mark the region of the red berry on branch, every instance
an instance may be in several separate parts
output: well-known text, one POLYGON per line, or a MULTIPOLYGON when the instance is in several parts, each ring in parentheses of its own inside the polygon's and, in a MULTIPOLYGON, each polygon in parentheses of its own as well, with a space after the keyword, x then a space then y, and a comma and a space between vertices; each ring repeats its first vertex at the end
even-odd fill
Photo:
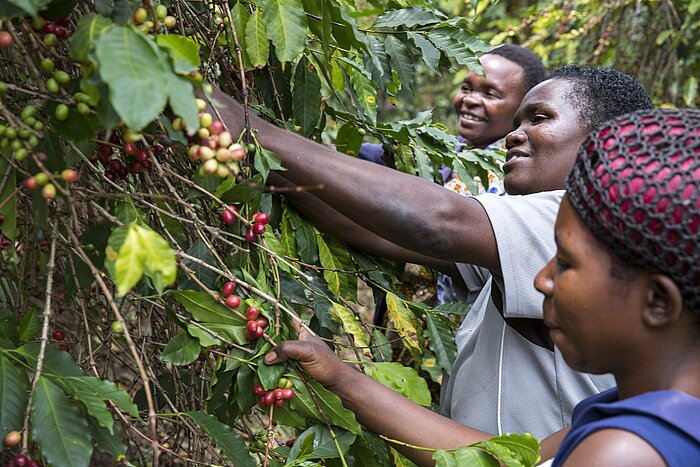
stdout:
POLYGON ((293 398, 295 394, 293 389, 289 388, 285 388, 284 390, 283 388, 283 399, 284 399, 288 400, 293 398))
POLYGON ((260 396, 258 400, 258 404, 261 406, 262 406, 266 405, 264 396, 260 396))
POLYGON ((26 467, 27 464, 29 460, 26 456, 20 454, 15 457, 13 461, 16 467, 26 467))
POLYGON ((256 320, 258 317, 259 313, 259 309, 256 307, 251 306, 246 309, 246 310, 245 314, 247 319, 250 320, 256 320))
POLYGON ((60 351, 68 352, 70 349, 69 345, 65 344, 60 344, 58 347, 60 351))
POLYGON ((237 296, 235 295, 231 295, 227 297, 226 296, 225 303, 229 308, 236 308, 240 305, 241 301, 241 299, 237 296))
POLYGON ((104 174, 107 179, 113 182, 115 182, 118 178, 118 177, 117 173, 111 170, 106 170, 104 174))
POLYGON ((52 34, 55 33, 56 29, 56 25, 54 23, 50 22, 46 22, 43 26, 43 31, 48 34, 52 34))
POLYGON ((35 460, 29 460, 29 461, 26 465, 26 467, 41 467, 41 465, 39 461, 35 460))
POLYGON ((256 339, 259 338, 261 338, 264 334, 264 330, 262 327, 258 327, 254 335, 256 339))
POLYGON ((54 330, 52 336, 55 340, 59 341, 63 341, 65 338, 65 332, 59 329, 55 329, 57 330, 54 330))
POLYGON ((264 388, 261 384, 257 384, 253 386, 253 393, 258 396, 263 396, 265 393, 266 392, 264 388))
POLYGON ((257 239, 257 234, 252 230, 248 230, 246 233, 246 237, 245 237, 247 242, 252 243, 256 241, 257 239))
POLYGON ((106 157, 111 157, 113 151, 111 146, 103 145, 99 145, 98 147, 98 151, 101 156, 106 157))
POLYGON ((235 221, 236 217, 233 213, 238 211, 236 207, 232 206, 227 206, 221 213, 221 215, 222 219, 225 224, 231 224, 235 221))
POLYGON ((218 120, 215 120, 210 124, 209 129, 210 133, 216 135, 220 134, 224 129, 224 126, 222 122, 218 120))
POLYGON ((257 332, 258 328, 258 324, 256 321, 252 320, 249 320, 246 325, 246 329, 251 333, 253 334, 257 332))
POLYGON ((283 390, 279 388, 278 388, 273 391, 274 397, 275 399, 280 400, 278 399, 283 399, 283 390))
POLYGON ((235 283, 231 281, 227 281, 224 285, 222 289, 222 293, 224 297, 228 297, 228 296, 232 295, 235 289, 235 283))
POLYGON ((32 176, 25 180, 25 185, 28 189, 32 189, 33 190, 38 188, 39 186, 34 176, 32 176))
POLYGON ((151 146, 151 150, 154 155, 159 155, 163 153, 164 151, 164 146, 163 146, 160 144, 155 144, 151 146))
POLYGON ((142 172, 144 169, 142 162, 137 161, 133 163, 132 163, 130 167, 130 172, 134 174, 138 174, 142 172))
POLYGON ((137 151, 137 147, 136 144, 132 143, 127 143, 125 144, 124 145, 124 151, 129 155, 135 155, 137 151))
POLYGON ((148 159, 150 157, 147 151, 143 150, 138 150, 135 155, 135 158, 139 161, 144 161, 148 159))
POLYGON ((268 320, 264 317, 260 317, 256 320, 257 322, 259 327, 262 328, 267 327, 269 323, 268 324, 268 320))
POLYGON ((21 441, 21 433, 17 431, 11 431, 5 436, 4 441, 5 445, 9 447, 13 447, 18 445, 21 441))
POLYGON ((146 170, 150 169, 152 167, 152 163, 151 163, 150 159, 148 159, 142 162, 142 164, 143 168, 146 170))
POLYGON ((246 153, 244 149, 240 144, 234 143, 229 148, 232 154, 231 158, 235 161, 240 161, 246 158, 246 153))
POLYGON ((258 337, 251 333, 246 329, 245 328, 244 334, 244 338, 249 342, 256 340, 258 337))
POLYGON ((0 47, 3 48, 9 48, 13 43, 13 38, 11 34, 9 32, 5 31, 0 31, 0 47))
POLYGON ((264 396, 265 404, 267 405, 271 405, 274 401, 274 394, 272 391, 268 391, 264 396))
POLYGON ((112 171, 117 171, 122 167, 122 163, 121 161, 117 159, 114 159, 109 161, 109 169, 114 170, 112 171))
POLYGON ((67 28, 60 26, 56 26, 55 31, 56 36, 60 39, 62 39, 67 38, 70 34, 70 33, 67 28))
POLYGON ((290 448, 292 448, 293 447, 295 443, 295 439, 290 439, 285 442, 285 445, 290 448))
POLYGON ((66 169, 62 171, 61 176, 62 180, 63 180, 68 183, 72 183, 76 181, 78 178, 78 173, 76 170, 72 169, 66 169))
POLYGON ((264 233, 266 229, 266 227, 263 223, 259 222, 255 222, 252 227, 252 230, 256 235, 260 235, 264 233))
POLYGON ((253 216, 253 220, 262 224, 267 224, 269 221, 269 214, 268 214, 264 212, 256 212, 253 216))
POLYGON ((282 399, 278 399, 274 401, 274 405, 279 408, 282 408, 284 405, 284 400, 282 399))

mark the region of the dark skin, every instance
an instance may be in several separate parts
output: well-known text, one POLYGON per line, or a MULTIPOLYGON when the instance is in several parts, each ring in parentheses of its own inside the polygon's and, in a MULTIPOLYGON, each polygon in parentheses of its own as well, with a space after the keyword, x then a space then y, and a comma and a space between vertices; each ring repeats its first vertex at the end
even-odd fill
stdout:
MULTIPOLYGON (((650 391, 672 389, 700 398, 700 321, 684 308, 681 294, 675 283, 665 275, 636 269, 631 276, 623 279, 610 274, 611 254, 593 236, 565 197, 556 222, 557 254, 541 271, 535 279, 535 287, 545 295, 544 305, 545 321, 567 364, 581 371, 600 373, 612 372, 617 380, 620 398, 632 397, 650 391)), ((413 445, 438 449, 451 449, 488 439, 491 435, 461 425, 414 403, 344 363, 319 339, 301 330, 298 341, 285 341, 264 358, 270 364, 296 359, 308 374, 340 396, 345 406, 354 412, 361 423, 370 430, 413 445)), ((581 467, 595 465, 638 466, 665 466, 664 462, 656 451, 640 437, 624 430, 606 429, 592 434, 577 446, 564 463, 569 467, 581 467)), ((552 458, 568 429, 564 429, 542 440, 541 455, 544 460, 552 458)), ((432 453, 401 447, 402 452, 419 465, 433 465, 432 453)))
MULTIPOLYGON (((258 129, 257 138, 261 145, 278 154, 287 171, 280 173, 288 183, 298 186, 324 185, 323 189, 315 190, 312 195, 321 203, 318 209, 302 208, 319 227, 352 244, 363 237, 361 233, 372 234, 366 242, 376 245, 372 253, 409 262, 414 262, 450 272, 446 265, 457 262, 483 266, 495 273, 500 273, 500 263, 494 234, 486 213, 477 200, 460 196, 429 181, 338 153, 324 146, 274 126, 251 114, 251 126, 258 129), (364 230, 359 234, 348 227, 354 223, 364 230), (339 213, 346 221, 333 216, 333 211, 339 213)), ((508 160, 513 167, 506 175, 505 183, 522 194, 563 188, 565 177, 572 167, 576 151, 586 132, 578 113, 567 100, 572 83, 556 78, 540 84, 527 94, 516 116, 517 129, 507 139, 509 150, 508 160), (519 161, 510 162, 513 155, 519 155, 519 161), (537 181, 528 184, 529 178, 537 181)), ((215 92, 215 98, 228 107, 219 109, 228 128, 235 134, 242 132, 243 108, 223 93, 215 92)))

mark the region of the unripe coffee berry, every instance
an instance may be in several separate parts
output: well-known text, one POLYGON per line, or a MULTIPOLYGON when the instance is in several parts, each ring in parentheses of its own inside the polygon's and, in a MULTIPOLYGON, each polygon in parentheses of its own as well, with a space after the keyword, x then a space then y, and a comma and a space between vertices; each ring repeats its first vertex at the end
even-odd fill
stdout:
POLYGON ((56 189, 54 185, 50 183, 46 185, 45 185, 42 190, 42 195, 45 199, 50 200, 55 198, 56 196, 56 189))
POLYGON ((65 169, 65 170, 61 172, 61 179, 67 183, 71 183, 75 182, 78 178, 78 173, 76 170, 72 169, 65 169))
POLYGON ((231 295, 227 297, 226 296, 225 303, 229 308, 236 308, 240 305, 241 301, 241 299, 237 296, 235 295, 231 295))
POLYGON ((163 23, 166 28, 170 29, 176 26, 177 22, 177 20, 174 16, 168 15, 163 19, 163 23))
POLYGON ((124 327, 122 323, 117 320, 112 322, 111 326, 112 332, 118 334, 122 334, 124 331, 124 327))
POLYGON ((133 17, 134 23, 139 24, 145 21, 148 15, 148 13, 146 9, 142 7, 140 7, 135 10, 133 17))
POLYGON ((13 38, 11 34, 9 32, 5 31, 0 31, 0 47, 2 48, 6 48, 10 47, 13 43, 13 38))
MULTIPOLYGON (((57 121, 63 121, 67 119, 69 114, 69 107, 65 104, 59 104, 55 109, 54 115, 57 121)), ((47 83, 47 88, 48 86, 48 81, 47 83)))
POLYGON ((11 431, 5 436, 4 441, 5 445, 9 447, 13 447, 18 445, 21 441, 22 436, 20 432, 16 431, 11 431))
POLYGON ((231 281, 225 283, 222 289, 222 294, 226 297, 232 295, 235 289, 235 283, 231 281))
POLYGON ((47 73, 49 73, 53 72, 55 66, 53 61, 49 58, 45 58, 41 61, 40 65, 43 71, 47 73))
POLYGON ((47 184, 49 180, 49 178, 47 174, 43 172, 38 172, 34 177, 36 181, 36 182, 39 186, 43 186, 47 184))
POLYGON ((228 148, 231 152, 231 158, 235 161, 241 161, 246 158, 246 153, 242 146, 240 144, 234 143, 228 148))
POLYGON ((39 186, 36 180, 36 177, 32 176, 25 180, 25 186, 29 189, 37 189, 39 186))
POLYGON ((62 70, 59 70, 55 72, 53 76, 56 81, 60 84, 65 84, 69 82, 70 80, 70 75, 66 72, 62 70))

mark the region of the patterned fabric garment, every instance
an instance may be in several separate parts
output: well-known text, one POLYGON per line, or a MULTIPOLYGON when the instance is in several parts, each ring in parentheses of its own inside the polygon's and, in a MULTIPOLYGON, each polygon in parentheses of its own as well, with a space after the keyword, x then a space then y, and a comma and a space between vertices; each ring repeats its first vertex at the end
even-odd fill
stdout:
MULTIPOLYGON (((436 295, 437 305, 453 302, 459 300, 452 278, 444 274, 439 274, 436 287, 436 295)), ((503 182, 497 175, 488 170, 488 187, 485 188, 478 177, 474 179, 479 189, 479 195, 489 193, 497 195, 501 195, 505 194, 503 182)), ((463 196, 471 196, 472 194, 456 173, 450 172, 448 180, 444 183, 444 187, 463 196)), ((487 150, 500 149, 505 149, 505 139, 503 138, 486 147, 487 150)), ((460 143, 467 145, 467 141, 460 137, 460 143)), ((463 149, 459 146, 458 150, 463 149)))

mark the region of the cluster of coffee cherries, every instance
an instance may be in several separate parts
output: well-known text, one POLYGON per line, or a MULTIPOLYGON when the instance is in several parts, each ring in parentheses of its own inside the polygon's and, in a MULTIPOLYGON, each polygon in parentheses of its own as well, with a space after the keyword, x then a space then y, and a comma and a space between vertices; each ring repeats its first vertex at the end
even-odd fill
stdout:
MULTIPOLYGON (((7 465, 7 467, 39 467, 43 466, 42 460, 28 458, 28 457, 22 454, 17 454, 7 465)), ((20 444, 22 437, 21 433, 17 431, 11 431, 5 436, 4 441, 5 445, 9 448, 17 447, 20 444)))
MULTIPOLYGON (((194 138, 197 143, 190 145, 187 152, 189 160, 202 162, 200 169, 203 174, 214 175, 224 178, 230 175, 237 175, 240 171, 238 163, 246 158, 246 152, 242 144, 234 143, 231 133, 225 130, 223 123, 218 120, 214 120, 211 114, 204 111, 206 107, 206 101, 197 98, 197 104, 199 111, 199 127, 194 138)), ((173 120, 173 129, 177 131, 181 130, 185 127, 182 119, 177 118, 173 120)))
MULTIPOLYGON (((0 124, 0 148, 9 148, 15 160, 21 161, 29 155, 29 151, 38 145, 40 141, 41 132, 45 126, 37 117, 37 108, 32 105, 27 105, 22 110, 20 116, 21 124, 17 125, 9 124, 0 124)), ((0 97, 7 92, 7 85, 4 83, 0 83, 0 97)))
MULTIPOLYGON (((134 11, 133 18, 134 23, 138 24, 138 29, 145 33, 150 32, 155 26, 153 21, 149 19, 149 13, 147 9, 143 7, 139 7, 134 11)), ((167 7, 162 4, 158 4, 155 8, 155 14, 159 21, 168 29, 174 28, 177 24, 177 20, 176 17, 169 15, 167 7)))
MULTIPOLYGON (((141 135, 127 131, 122 138, 116 132, 110 136, 109 143, 98 144, 96 151, 90 160, 93 164, 100 162, 105 168, 105 177, 114 182, 120 179, 125 180, 131 174, 136 175, 152 168, 151 155, 158 156, 164 152, 164 147, 159 144, 148 145, 143 142, 141 135)), ((101 132, 97 135, 99 140, 104 140, 105 134, 101 132)))
MULTIPOLYGON (((248 242, 255 242, 260 234, 261 236, 266 230, 266 226, 269 222, 270 218, 269 214, 260 211, 253 214, 251 222, 251 228, 247 230, 245 237, 248 242)), ((221 216, 223 223, 229 225, 236 221, 236 213, 238 213, 237 207, 233 206, 226 206, 221 212, 221 216)))
POLYGON ((266 391, 262 385, 263 384, 257 384, 253 386, 253 393, 259 397, 258 402, 260 406, 267 406, 274 405, 279 408, 283 407, 285 400, 289 400, 293 398, 295 394, 293 387, 293 381, 283 376, 278 382, 277 387, 272 390, 266 391))
MULTIPOLYGON (((244 336, 248 342, 254 341, 262 337, 265 333, 265 329, 269 323, 265 317, 260 315, 260 310, 254 306, 248 306, 245 312, 246 320, 247 318, 246 329, 244 332, 244 336)), ((222 289, 222 293, 225 305, 230 308, 235 309, 239 307, 241 303, 241 298, 234 294, 235 290, 235 283, 231 281, 225 283, 222 289)))
MULTIPOLYGON (((50 179, 46 173, 42 172, 38 172, 37 174, 26 179, 25 184, 26 188, 33 190, 41 188, 42 189, 41 193, 44 198, 48 200, 55 198, 57 193, 55 185, 53 183, 49 183, 50 179)), ((61 180, 67 183, 74 183, 78 178, 78 173, 75 169, 69 168, 62 171, 60 175, 61 180)))
POLYGON ((43 44, 50 48, 54 48, 58 46, 60 42, 70 37, 71 31, 69 30, 70 22, 68 18, 62 18, 55 21, 56 22, 47 21, 40 17, 33 21, 33 27, 36 32, 41 32, 43 44))

